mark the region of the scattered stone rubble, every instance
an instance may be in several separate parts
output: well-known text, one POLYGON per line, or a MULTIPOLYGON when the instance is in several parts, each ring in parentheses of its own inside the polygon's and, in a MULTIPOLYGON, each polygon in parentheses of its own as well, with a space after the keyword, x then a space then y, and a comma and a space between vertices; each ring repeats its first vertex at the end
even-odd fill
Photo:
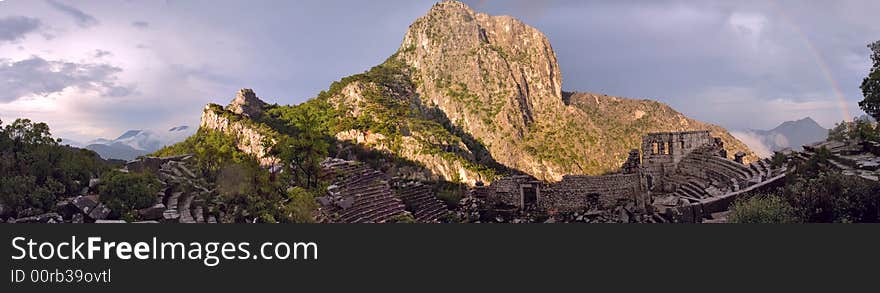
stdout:
POLYGON ((862 141, 827 141, 803 146, 803 152, 791 152, 790 154, 795 160, 804 161, 808 160, 812 157, 822 148, 827 149, 831 154, 829 160, 834 168, 847 175, 857 176, 867 180, 876 181, 880 181, 880 142, 862 141))
POLYGON ((597 223, 662 223, 667 222, 664 218, 651 214, 641 213, 634 203, 620 205, 610 209, 602 209, 598 207, 585 207, 581 210, 567 211, 547 211, 536 209, 521 210, 515 207, 494 205, 483 197, 473 194, 464 198, 459 203, 459 208, 456 212, 457 218, 466 223, 597 223))

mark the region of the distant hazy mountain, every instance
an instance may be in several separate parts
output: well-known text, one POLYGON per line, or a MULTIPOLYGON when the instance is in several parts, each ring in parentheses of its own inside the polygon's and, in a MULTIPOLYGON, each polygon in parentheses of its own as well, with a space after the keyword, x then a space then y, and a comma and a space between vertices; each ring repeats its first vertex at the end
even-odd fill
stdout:
POLYGON ((113 143, 109 144, 91 144, 86 146, 85 148, 96 152, 104 159, 109 159, 132 160, 140 156, 150 153, 149 151, 135 149, 128 145, 121 143, 113 143))
POLYGON ((156 151, 164 146, 180 142, 193 133, 190 127, 186 126, 177 126, 162 132, 158 132, 149 130, 128 130, 115 139, 111 140, 100 138, 94 140, 87 143, 85 147, 98 153, 102 158, 111 159, 132 160, 139 156, 148 154, 156 151))
POLYGON ((795 150, 801 150, 803 145, 825 140, 829 130, 822 127, 811 118, 807 117, 796 121, 787 121, 770 130, 750 130, 733 132, 735 136, 743 141, 760 156, 765 157, 770 156, 773 152, 788 148, 795 150))
POLYGON ((828 129, 822 127, 811 118, 807 117, 796 121, 787 121, 771 130, 767 131, 755 130, 756 133, 765 137, 765 142, 774 151, 789 147, 796 150, 800 150, 803 145, 825 140, 828 134, 828 129))
POLYGON ((84 146, 84 144, 78 141, 73 140, 65 138, 61 138, 62 140, 60 144, 63 145, 67 145, 73 147, 83 148, 84 146))

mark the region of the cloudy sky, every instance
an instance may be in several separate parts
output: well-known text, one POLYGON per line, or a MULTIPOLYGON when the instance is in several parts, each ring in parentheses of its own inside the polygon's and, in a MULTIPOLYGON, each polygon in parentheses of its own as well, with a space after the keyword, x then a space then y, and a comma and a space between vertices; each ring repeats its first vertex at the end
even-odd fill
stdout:
MULTIPOLYGON (((128 128, 162 130, 178 125, 197 125, 202 106, 209 102, 228 103, 237 88, 252 87, 264 100, 285 104, 303 102, 341 77, 361 72, 381 62, 397 49, 409 24, 428 10, 434 1, 385 0, 367 1, 126 1, 0 0, 0 117, 6 124, 18 116, 48 122, 57 136, 86 141, 98 137, 115 137, 128 128)), ((880 25, 875 21, 880 1, 548 1, 465 1, 478 12, 513 15, 547 34, 561 62, 564 89, 661 100, 692 117, 734 129, 771 128, 781 122, 810 116, 828 128, 847 115, 862 115, 856 104, 862 98, 858 86, 869 68, 867 42, 880 39, 880 25)))

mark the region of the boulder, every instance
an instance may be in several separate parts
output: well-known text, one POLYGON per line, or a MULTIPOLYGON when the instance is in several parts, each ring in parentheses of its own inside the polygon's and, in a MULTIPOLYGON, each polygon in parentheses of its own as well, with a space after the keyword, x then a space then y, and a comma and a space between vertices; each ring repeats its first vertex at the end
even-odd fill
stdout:
POLYGON ((56 213, 48 213, 32 216, 16 219, 12 223, 59 223, 63 222, 62 217, 56 213))
POLYGON ((127 223, 126 221, 122 220, 96 220, 95 223, 98 224, 122 224, 127 223))
POLYGON ((22 218, 25 217, 30 217, 39 215, 44 214, 44 211, 41 209, 30 207, 23 210, 18 213, 18 217, 22 218))
POLYGON ((64 219, 70 219, 76 214, 81 214, 80 209, 75 206, 72 202, 74 198, 63 199, 58 201, 55 206, 54 211, 59 212, 64 219))
POLYGON ((98 205, 97 196, 93 195, 87 196, 79 196, 70 201, 73 205, 83 213, 88 215, 94 207, 98 205))
POLYGON ((89 214, 89 217, 95 220, 104 220, 110 214, 111 210, 104 205, 100 204, 94 208, 89 214))
POLYGON ((97 178, 94 178, 89 180, 89 185, 87 186, 91 189, 94 189, 100 184, 101 180, 97 178))
POLYGON ((155 220, 162 219, 163 215, 166 210, 166 206, 162 203, 158 203, 150 207, 138 210, 138 214, 141 219, 148 220, 155 220))
POLYGON ((177 165, 178 169, 182 172, 187 176, 191 178, 197 178, 196 174, 190 170, 182 163, 178 163, 177 165))
POLYGON ((71 223, 79 224, 84 223, 84 220, 85 216, 81 213, 77 213, 73 215, 71 219, 71 223))
POLYGON ((163 219, 170 221, 177 220, 180 216, 180 215, 177 210, 173 209, 168 209, 170 210, 165 210, 163 213, 163 219))

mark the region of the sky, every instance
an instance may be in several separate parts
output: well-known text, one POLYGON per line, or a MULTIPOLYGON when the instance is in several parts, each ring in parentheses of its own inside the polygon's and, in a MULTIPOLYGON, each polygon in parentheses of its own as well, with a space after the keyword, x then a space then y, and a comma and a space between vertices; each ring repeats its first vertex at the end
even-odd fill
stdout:
MULTIPOLYGON (((365 1, 320 0, 290 1, 131 1, 0 0, 0 118, 7 124, 19 116, 49 123, 54 135, 85 142, 98 137, 112 138, 129 129, 163 130, 180 125, 197 126, 202 108, 209 102, 227 104, 238 88, 253 88, 258 96, 271 103, 294 104, 307 100, 342 77, 361 72, 382 62, 399 47, 408 25, 432 6, 434 1, 387 0, 365 1)), ((484 0, 465 2, 479 12, 514 16, 546 33, 559 59, 565 90, 593 92, 626 97, 659 100, 696 119, 735 129, 770 129, 784 121, 810 116, 827 128, 849 116, 863 115, 856 103, 863 98, 858 87, 870 67, 867 44, 880 38, 880 25, 875 21, 880 1, 570 1, 484 0)))

